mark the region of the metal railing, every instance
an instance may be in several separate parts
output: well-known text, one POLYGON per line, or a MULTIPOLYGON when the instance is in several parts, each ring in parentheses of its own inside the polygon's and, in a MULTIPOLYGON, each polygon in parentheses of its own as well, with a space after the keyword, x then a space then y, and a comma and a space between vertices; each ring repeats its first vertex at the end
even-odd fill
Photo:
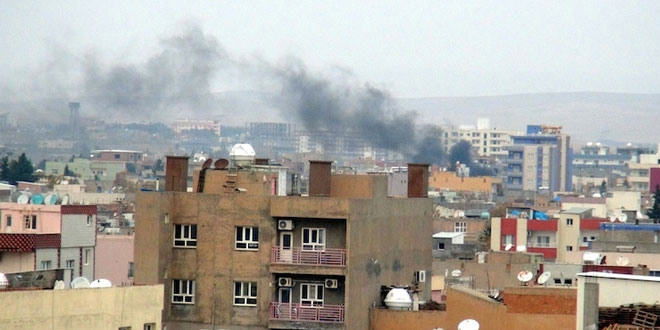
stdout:
POLYGON ((552 242, 548 243, 530 242, 528 242, 527 245, 527 247, 538 248, 556 248, 556 243, 552 242))
POLYGON ((286 303, 270 302, 270 320, 296 321, 309 322, 334 323, 343 323, 345 314, 344 305, 326 305, 318 307, 305 306, 295 303, 286 303))
POLYGON ((282 264, 313 265, 344 267, 346 266, 346 249, 327 248, 323 250, 305 250, 298 248, 284 249, 278 246, 273 246, 271 253, 271 263, 282 264))

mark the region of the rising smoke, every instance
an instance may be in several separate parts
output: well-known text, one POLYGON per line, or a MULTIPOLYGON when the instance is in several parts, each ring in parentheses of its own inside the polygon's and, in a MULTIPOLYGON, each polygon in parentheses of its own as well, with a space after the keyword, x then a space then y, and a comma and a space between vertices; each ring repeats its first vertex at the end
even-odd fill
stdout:
MULTIPOLYGON (((316 72, 310 72, 299 59, 293 59, 281 64, 275 64, 260 60, 237 60, 227 53, 218 40, 194 25, 188 25, 178 34, 160 40, 160 51, 141 63, 116 63, 108 66, 91 54, 80 61, 81 84, 77 91, 68 94, 78 96, 87 109, 95 109, 95 114, 106 119, 124 119, 154 121, 167 121, 184 116, 201 118, 208 117, 219 117, 221 108, 218 98, 214 96, 212 85, 220 75, 229 76, 245 82, 260 93, 276 95, 268 100, 273 107, 280 109, 282 120, 297 121, 310 130, 348 131, 361 137, 376 147, 397 152, 416 162, 441 163, 446 156, 440 144, 440 128, 430 125, 418 126, 416 112, 401 110, 396 101, 387 90, 363 83, 354 83, 355 77, 347 73, 351 79, 333 79, 316 72)), ((50 85, 58 85, 59 81, 51 81, 50 85)))

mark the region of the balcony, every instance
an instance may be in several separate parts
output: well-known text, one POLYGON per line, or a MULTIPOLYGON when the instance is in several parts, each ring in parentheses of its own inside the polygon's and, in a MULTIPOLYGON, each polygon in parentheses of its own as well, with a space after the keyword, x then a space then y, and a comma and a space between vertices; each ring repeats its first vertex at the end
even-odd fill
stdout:
POLYGON ((337 249, 327 248, 323 250, 316 251, 312 250, 303 250, 299 248, 283 249, 278 246, 273 246, 271 253, 271 263, 276 264, 308 265, 317 266, 346 267, 346 249, 337 249))
POLYGON ((306 322, 333 323, 344 323, 344 305, 325 305, 321 307, 313 307, 305 306, 295 303, 286 303, 270 302, 270 320, 306 322))
POLYGON ((556 243, 552 242, 553 243, 544 243, 532 242, 528 242, 527 245, 528 248, 556 248, 556 243))

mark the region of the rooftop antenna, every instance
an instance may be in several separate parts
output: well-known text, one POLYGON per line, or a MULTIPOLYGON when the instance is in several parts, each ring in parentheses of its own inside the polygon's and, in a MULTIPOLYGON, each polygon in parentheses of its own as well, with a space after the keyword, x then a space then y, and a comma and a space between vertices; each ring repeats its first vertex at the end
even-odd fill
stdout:
POLYGON ((467 319, 462 321, 461 321, 458 326, 458 330, 479 330, 480 327, 479 322, 473 319, 467 319))
POLYGON ((533 273, 528 270, 523 270, 517 274, 517 279, 523 283, 520 284, 524 285, 533 279, 533 273))
POLYGON ((549 271, 545 271, 538 277, 537 282, 539 285, 543 285, 545 286, 547 282, 550 278, 551 276, 551 272, 549 271))

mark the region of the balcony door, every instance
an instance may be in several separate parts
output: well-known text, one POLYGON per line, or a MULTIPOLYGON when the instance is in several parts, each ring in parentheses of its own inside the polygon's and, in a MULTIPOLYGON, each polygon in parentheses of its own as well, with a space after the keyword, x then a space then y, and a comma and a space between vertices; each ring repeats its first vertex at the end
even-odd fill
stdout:
POLYGON ((281 231, 280 234, 280 260, 283 262, 292 262, 293 253, 292 248, 292 238, 293 234, 289 231, 281 231))
POLYGON ((291 295, 292 291, 291 288, 279 288, 278 295, 278 302, 281 303, 290 304, 291 302, 291 295))

